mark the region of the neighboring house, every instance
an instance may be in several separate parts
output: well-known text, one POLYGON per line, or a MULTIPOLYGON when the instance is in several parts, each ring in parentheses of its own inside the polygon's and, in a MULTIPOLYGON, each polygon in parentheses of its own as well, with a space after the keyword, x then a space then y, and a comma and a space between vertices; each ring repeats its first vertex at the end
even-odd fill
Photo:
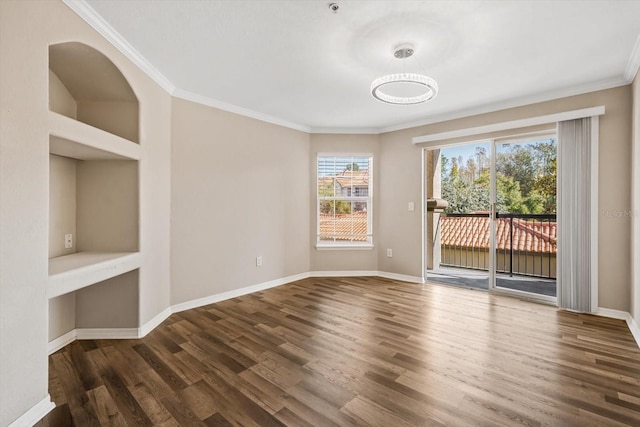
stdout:
POLYGON ((351 197, 368 197, 369 179, 369 174, 368 170, 360 171, 355 171, 347 170, 335 176, 336 184, 336 196, 351 197))
MULTIPOLYGON (((497 230, 496 249, 498 257, 497 262, 497 271, 510 272, 511 260, 513 258, 513 273, 518 274, 551 277, 556 275, 555 261, 557 249, 557 225, 555 221, 536 221, 514 218, 511 238, 510 218, 498 218, 497 223, 497 230), (513 245, 513 257, 511 257, 511 249, 513 245)), ((443 215, 440 219, 441 265, 469 268, 489 269, 490 229, 490 217, 448 217, 443 215)))

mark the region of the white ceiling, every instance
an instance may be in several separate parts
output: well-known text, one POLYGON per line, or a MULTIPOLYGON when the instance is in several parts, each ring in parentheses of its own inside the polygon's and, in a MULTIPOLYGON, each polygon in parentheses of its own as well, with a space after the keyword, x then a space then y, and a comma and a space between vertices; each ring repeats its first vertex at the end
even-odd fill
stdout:
POLYGON ((334 0, 340 7, 338 13, 331 13, 326 0, 157 0, 64 0, 176 96, 194 100, 296 128, 314 132, 333 131, 377 132, 565 96, 630 83, 640 63, 640 1, 525 1, 387 1, 334 0), (379 75, 402 71, 403 62, 392 58, 393 46, 408 41, 416 46, 416 55, 406 61, 406 70, 427 74, 437 80, 440 90, 435 101, 412 106, 393 106, 374 100, 369 91, 371 81, 379 75))

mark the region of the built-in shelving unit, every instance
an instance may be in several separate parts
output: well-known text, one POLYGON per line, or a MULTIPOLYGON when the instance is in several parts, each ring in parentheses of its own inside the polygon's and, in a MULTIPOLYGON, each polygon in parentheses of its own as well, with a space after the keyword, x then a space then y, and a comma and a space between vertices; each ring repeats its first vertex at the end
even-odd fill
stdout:
POLYGON ((139 161, 142 157, 142 148, 138 141, 138 101, 126 78, 106 56, 87 45, 71 42, 49 46, 49 154, 50 158, 49 279, 47 294, 50 300, 50 341, 76 328, 137 328, 138 270, 142 264, 139 249, 139 161))

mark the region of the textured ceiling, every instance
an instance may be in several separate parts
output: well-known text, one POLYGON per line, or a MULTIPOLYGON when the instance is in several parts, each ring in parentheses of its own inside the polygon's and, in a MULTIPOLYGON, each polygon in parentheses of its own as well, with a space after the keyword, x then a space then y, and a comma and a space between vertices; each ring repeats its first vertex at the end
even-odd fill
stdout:
POLYGON ((148 1, 65 0, 70 4, 88 5, 146 61, 176 88, 175 95, 195 99, 315 131, 382 131, 422 123, 589 91, 629 83, 629 72, 637 70, 640 28, 640 1, 377 1, 341 0, 338 13, 331 13, 325 0, 148 1), (387 105, 373 99, 368 89, 374 77, 404 70, 425 73, 437 80, 440 90, 438 97, 429 103, 411 106, 387 105), (404 62, 392 58, 393 46, 408 41, 416 46, 416 55, 404 62))

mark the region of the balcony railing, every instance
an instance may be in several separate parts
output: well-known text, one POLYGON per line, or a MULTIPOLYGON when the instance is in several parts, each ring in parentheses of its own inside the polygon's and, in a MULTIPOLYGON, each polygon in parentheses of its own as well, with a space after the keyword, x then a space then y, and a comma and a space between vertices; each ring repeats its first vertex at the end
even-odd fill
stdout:
MULTIPOLYGON (((505 274, 555 279, 556 275, 557 228, 555 214, 498 214, 496 222, 496 272, 505 274)), ((441 244, 440 266, 484 270, 489 271, 490 232, 490 219, 487 213, 474 213, 470 214, 441 214, 439 224, 441 244)))

